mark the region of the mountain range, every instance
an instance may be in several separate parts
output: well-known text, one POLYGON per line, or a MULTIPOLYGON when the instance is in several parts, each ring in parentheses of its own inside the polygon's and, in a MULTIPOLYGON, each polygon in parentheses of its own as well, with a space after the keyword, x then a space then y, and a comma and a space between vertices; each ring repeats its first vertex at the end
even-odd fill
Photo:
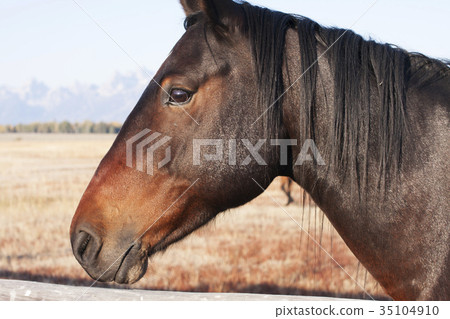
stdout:
POLYGON ((151 79, 144 74, 137 72, 125 74, 117 73, 106 83, 99 85, 90 85, 77 83, 71 86, 65 87, 50 88, 43 82, 35 79, 23 87, 19 88, 10 88, 6 86, 0 86, 0 124, 12 124, 37 122, 60 121, 67 120, 71 122, 78 122, 89 120, 95 122, 103 121, 108 122, 123 122, 136 104, 151 79))

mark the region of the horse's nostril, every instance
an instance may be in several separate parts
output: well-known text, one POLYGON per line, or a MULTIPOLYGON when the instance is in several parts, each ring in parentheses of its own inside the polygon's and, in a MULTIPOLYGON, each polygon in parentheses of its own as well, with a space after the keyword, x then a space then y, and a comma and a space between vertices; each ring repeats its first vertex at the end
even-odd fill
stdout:
POLYGON ((88 233, 81 231, 79 237, 80 237, 79 242, 80 240, 80 245, 77 250, 78 253, 82 260, 83 258, 84 260, 83 255, 85 251, 91 239, 91 237, 88 233))
POLYGON ((101 243, 98 237, 92 232, 88 233, 89 232, 83 230, 78 232, 75 237, 72 243, 73 249, 74 254, 76 258, 81 264, 86 265, 92 264, 96 259, 101 248, 101 243))

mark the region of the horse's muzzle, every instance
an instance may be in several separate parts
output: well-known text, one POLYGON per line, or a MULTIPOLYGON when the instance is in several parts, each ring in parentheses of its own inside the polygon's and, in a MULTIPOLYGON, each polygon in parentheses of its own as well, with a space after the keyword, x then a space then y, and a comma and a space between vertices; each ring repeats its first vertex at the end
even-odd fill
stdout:
POLYGON ((88 274, 95 280, 102 282, 107 282, 114 281, 121 284, 130 284, 136 282, 145 274, 148 264, 148 260, 147 251, 141 248, 141 242, 136 242, 132 243, 127 247, 118 248, 103 244, 101 236, 94 230, 88 226, 84 225, 73 232, 71 237, 72 249, 75 257, 88 274))

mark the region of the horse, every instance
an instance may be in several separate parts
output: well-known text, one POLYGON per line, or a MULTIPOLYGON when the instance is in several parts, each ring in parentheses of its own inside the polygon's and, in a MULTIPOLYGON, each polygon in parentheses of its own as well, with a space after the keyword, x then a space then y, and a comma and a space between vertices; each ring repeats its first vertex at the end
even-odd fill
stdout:
POLYGON ((281 176, 280 179, 280 188, 287 198, 286 206, 287 206, 295 201, 294 200, 291 195, 292 189, 292 179, 286 176, 281 176))
POLYGON ((230 0, 180 0, 186 15, 184 33, 143 93, 93 176, 78 205, 70 227, 70 238, 75 258, 93 279, 104 282, 135 283, 145 274, 149 258, 206 224, 221 212, 244 204, 261 194, 276 176, 288 176, 303 188, 326 215, 353 253, 394 300, 450 300, 450 241, 449 118, 450 84, 449 63, 407 51, 395 46, 364 39, 350 30, 324 27, 307 18, 230 0))

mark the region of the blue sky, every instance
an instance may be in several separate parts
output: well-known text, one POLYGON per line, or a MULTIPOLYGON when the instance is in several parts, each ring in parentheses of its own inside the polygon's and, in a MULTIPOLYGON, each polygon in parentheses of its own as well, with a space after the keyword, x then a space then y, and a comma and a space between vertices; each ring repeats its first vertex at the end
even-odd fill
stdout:
MULTIPOLYGON (((74 83, 101 84, 114 76, 117 72, 124 73, 138 70, 136 64, 119 49, 76 5, 72 0, 0 0, 0 86, 19 87, 29 83, 33 78, 44 82, 51 87, 67 86, 74 83)), ((184 14, 177 0, 77 0, 117 41, 136 61, 150 71, 156 71, 184 31, 182 25, 184 14)), ((370 36, 380 41, 394 43, 406 49, 421 52, 434 57, 450 58, 450 42, 447 35, 450 30, 450 0, 395 0, 378 0, 372 9, 367 12, 352 29, 365 36, 370 36)), ((287 12, 302 14, 326 25, 344 27, 350 27, 375 0, 326 1, 322 0, 255 0, 249 2, 287 12)))

